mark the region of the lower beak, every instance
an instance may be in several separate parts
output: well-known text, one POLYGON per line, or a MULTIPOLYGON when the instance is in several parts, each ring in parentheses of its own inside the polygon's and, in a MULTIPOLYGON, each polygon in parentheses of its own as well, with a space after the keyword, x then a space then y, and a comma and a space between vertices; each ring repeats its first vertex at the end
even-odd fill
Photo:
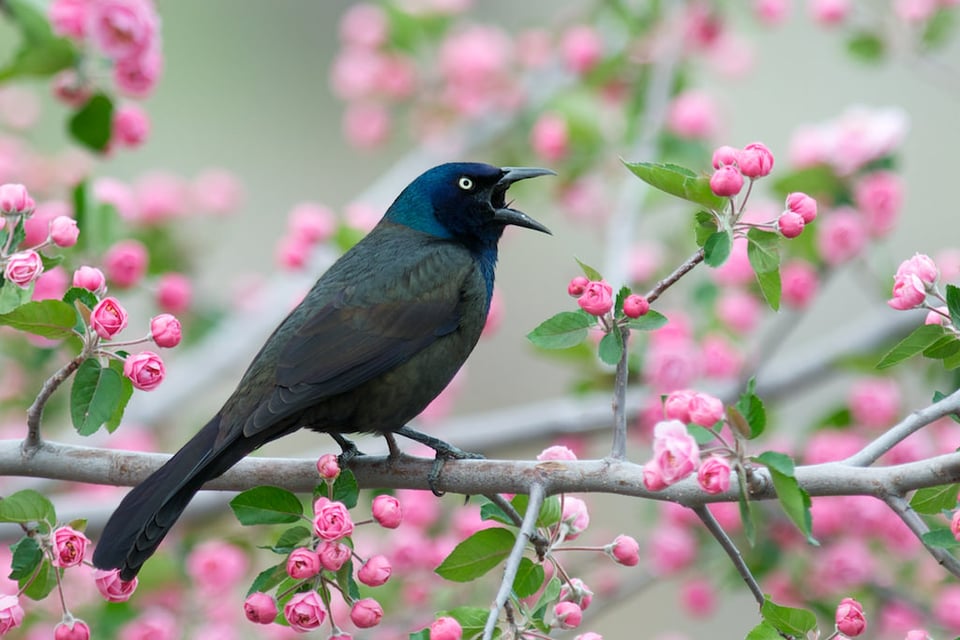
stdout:
MULTIPOLYGON (((505 193, 509 186, 521 180, 546 175, 557 175, 554 171, 545 168, 525 167, 502 167, 503 175, 494 189, 505 193)), ((494 220, 506 225, 518 226, 550 234, 549 229, 523 212, 505 206, 495 211, 494 220)))

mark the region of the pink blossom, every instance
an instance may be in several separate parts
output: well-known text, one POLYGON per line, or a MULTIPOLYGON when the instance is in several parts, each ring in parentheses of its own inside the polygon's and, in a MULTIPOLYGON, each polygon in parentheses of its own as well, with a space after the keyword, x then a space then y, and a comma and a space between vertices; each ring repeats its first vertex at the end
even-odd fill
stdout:
POLYGON ((719 127, 719 117, 717 107, 713 99, 708 94, 694 90, 688 90, 675 97, 668 110, 666 124, 669 130, 681 138, 692 139, 704 139, 714 137, 719 127))
POLYGON ((603 50, 603 41, 600 35, 594 27, 587 25, 576 25, 571 27, 562 35, 560 45, 561 55, 566 67, 571 71, 578 74, 584 74, 593 69, 602 58, 603 50))
POLYGON ((659 491, 667 487, 668 483, 664 479, 663 472, 655 458, 647 462, 642 469, 642 478, 645 488, 651 491, 659 491))
POLYGON ((798 237, 803 231, 805 224, 804 219, 800 214, 787 210, 782 213, 777 220, 777 227, 782 236, 789 239, 798 237))
POLYGON ((721 294, 716 303, 716 313, 721 322, 737 333, 748 334, 755 329, 763 312, 763 308, 756 296, 740 289, 728 289, 721 294))
POLYGON ((369 99, 378 93, 386 62, 385 56, 378 52, 367 48, 355 47, 347 47, 339 52, 331 64, 329 80, 333 93, 343 100, 350 100, 369 99))
POLYGON ((613 296, 612 287, 604 281, 591 281, 587 285, 583 294, 578 300, 579 306, 590 315, 601 316, 609 312, 612 308, 614 303, 613 296))
POLYGON ((774 164, 774 158, 772 153, 767 146, 759 142, 755 142, 747 145, 738 153, 737 162, 740 172, 743 176, 754 179, 767 176, 771 171, 774 164))
POLYGON ((145 0, 99 0, 88 6, 86 30, 96 46, 108 57, 117 60, 136 58, 152 47, 157 36, 158 20, 151 4, 145 0))
POLYGON ((717 592, 707 580, 701 579, 694 579, 684 583, 681 587, 680 599, 684 609, 693 616, 699 618, 706 618, 712 615, 716 609, 717 601, 717 592))
POLYGON ((125 640, 175 640, 181 636, 177 619, 173 614, 161 609, 152 609, 132 620, 121 627, 117 635, 125 640))
POLYGON ((886 302, 890 307, 897 310, 906 310, 915 308, 923 304, 927 295, 925 286, 918 276, 911 274, 895 277, 894 284, 892 291, 892 297, 886 302))
POLYGON ((24 616, 24 611, 19 602, 18 596, 5 594, 0 596, 0 634, 4 634, 22 623, 24 616))
POLYGON ((124 581, 120 578, 118 569, 106 570, 98 569, 94 571, 94 579, 95 585, 103 597, 109 602, 125 602, 130 598, 136 589, 138 584, 138 580, 135 576, 131 581, 124 581))
POLYGON ((394 494, 403 506, 404 521, 413 527, 423 529, 430 527, 438 520, 441 514, 439 501, 430 491, 410 490, 397 490, 394 494))
MULTIPOLYGON (((841 460, 852 455, 861 449, 865 443, 862 436, 849 430, 817 430, 809 437, 803 457, 806 464, 817 464, 841 460)), ((820 503, 819 499, 815 504, 820 503)))
POLYGON ((553 445, 543 450, 536 458, 538 461, 569 460, 577 460, 577 456, 569 447, 561 445, 553 445))
POLYGON ((244 602, 244 611, 246 618, 252 622, 259 624, 271 624, 276 618, 278 612, 276 600, 271 596, 262 592, 256 592, 249 595, 244 602))
POLYGON ((336 572, 351 558, 351 548, 342 543, 334 541, 326 541, 317 547, 317 551, 322 565, 325 570, 336 572))
POLYGON ((389 529, 395 529, 401 524, 403 517, 403 512, 400 502, 396 497, 385 494, 380 494, 373 499, 372 506, 372 514, 374 519, 383 527, 389 529))
POLYGON ((325 541, 337 541, 352 534, 354 526, 348 510, 342 502, 334 501, 321 497, 314 502, 315 516, 313 522, 314 533, 325 541))
POLYGON ((357 573, 357 579, 363 584, 372 587, 380 586, 386 583, 392 574, 392 567, 386 556, 378 554, 371 557, 361 566, 357 573))
POLYGON ((571 629, 579 627, 582 621, 582 610, 577 604, 567 601, 557 603, 554 607, 554 615, 557 621, 557 625, 562 629, 571 629))
POLYGON ((390 134, 391 122, 391 116, 389 110, 382 105, 373 103, 349 103, 346 108, 343 117, 343 129, 344 135, 348 142, 358 148, 369 149, 377 146, 386 141, 390 134))
POLYGON ((960 541, 960 509, 953 512, 950 522, 950 530, 956 540, 960 541))
POLYGON ((738 375, 742 365, 742 356, 726 337, 720 335, 712 334, 704 337, 701 341, 703 368, 704 375, 714 378, 728 378, 738 375))
POLYGON ((723 404, 720 399, 705 393, 696 392, 690 399, 688 407, 689 413, 689 421, 698 425, 709 428, 724 418, 725 412, 723 404))
POLYGON ((867 378, 855 382, 851 388, 848 399, 853 420, 865 426, 873 428, 887 427, 893 424, 900 414, 901 395, 900 388, 897 382, 891 378, 867 378))
POLYGON ((82 533, 68 526, 62 526, 54 530, 51 537, 51 544, 53 552, 53 565, 61 568, 76 567, 83 562, 85 552, 90 540, 82 533))
POLYGON ((636 566, 639 562, 639 544, 633 537, 625 535, 618 535, 611 544, 605 547, 605 551, 617 562, 625 566, 636 566))
POLYGON ((725 165, 714 171, 709 181, 710 187, 713 193, 721 197, 732 197, 738 194, 741 190, 743 186, 743 176, 735 166, 729 165, 725 165))
POLYGON ((676 420, 685 423, 690 423, 690 404, 696 392, 686 389, 670 392, 664 402, 664 415, 667 419, 676 420))
POLYGON ((67 107, 78 109, 88 102, 93 93, 92 87, 86 78, 82 78, 74 69, 67 69, 56 74, 53 78, 51 88, 53 96, 67 107))
POLYGON ((696 468, 699 461, 699 448, 693 437, 688 433, 685 425, 677 419, 659 422, 654 428, 654 435, 653 448, 654 458, 662 472, 664 482, 668 485, 676 483, 692 473, 696 468))
POLYGON ((180 273, 168 272, 159 277, 156 288, 156 298, 158 306, 165 311, 171 313, 185 313, 189 308, 192 301, 192 284, 188 276, 180 273))
POLYGON ((127 148, 135 148, 143 144, 148 138, 150 131, 150 120, 145 110, 137 104, 125 104, 118 107, 113 113, 112 134, 112 140, 127 148))
POLYGON ((717 455, 711 455, 702 462, 698 471, 698 481, 700 485, 707 493, 716 494, 725 492, 729 489, 731 480, 731 467, 730 462, 726 457, 717 455))
POLYGON ((893 5, 894 13, 901 19, 907 22, 914 23, 921 23, 930 19, 936 12, 940 4, 937 0, 894 0, 893 5))
POLYGON ((715 169, 719 169, 723 166, 736 165, 738 161, 740 150, 728 145, 724 145, 715 149, 712 155, 712 165, 715 169))
POLYGON ((657 393, 687 386, 700 373, 702 364, 700 355, 692 341, 684 339, 652 343, 645 355, 644 370, 644 377, 657 393))
POLYGON ((317 469, 321 478, 328 481, 334 480, 339 476, 341 471, 337 455, 333 454, 323 454, 317 461, 317 469))
POLYGON ((317 553, 311 549, 304 547, 293 549, 288 557, 286 565, 286 569, 287 575, 296 580, 304 580, 317 575, 322 570, 320 559, 317 553))
POLYGON ((833 267, 848 261, 860 254, 867 244, 867 233, 862 219, 854 210, 847 208, 838 208, 819 222, 817 241, 818 251, 825 262, 833 267))
POLYGON ((862 606, 859 602, 851 598, 843 598, 837 608, 835 614, 835 618, 837 630, 849 637, 854 637, 863 633, 867 625, 862 606))
POLYGON ((318 203, 310 202, 301 202, 293 207, 288 215, 287 227, 291 235, 300 239, 309 244, 324 242, 334 235, 337 224, 335 214, 327 207, 318 203))
POLYGON ((364 598, 355 602, 352 607, 350 613, 350 618, 354 625, 361 629, 370 628, 376 626, 381 622, 383 615, 383 610, 380 604, 374 598, 364 598))
POLYGON ((148 255, 146 247, 140 242, 136 240, 121 240, 109 248, 105 253, 103 262, 108 279, 114 284, 122 288, 127 288, 135 285, 141 280, 146 271, 148 255))
POLYGON ((185 180, 179 176, 165 171, 151 171, 142 175, 137 179, 135 188, 139 209, 139 219, 146 223, 160 223, 185 214, 190 203, 189 190, 185 180))
POLYGON ((559 600, 573 602, 579 606, 582 610, 586 610, 590 606, 594 594, 580 578, 573 578, 568 582, 563 582, 559 596, 559 600))
POLYGON ((851 10, 851 4, 850 0, 809 0, 808 4, 808 8, 812 18, 817 22, 825 26, 832 26, 844 21, 851 10))
POLYGON ((806 225, 810 223, 817 217, 817 203, 815 199, 804 193, 800 192, 793 192, 788 194, 785 200, 785 207, 790 211, 800 215, 806 225))
POLYGON ((564 117, 556 113, 549 112, 541 115, 534 124, 531 130, 530 137, 531 148, 538 157, 547 162, 556 162, 566 156, 569 150, 569 136, 567 123, 564 117))
POLYGON ((586 288, 590 281, 584 276, 576 276, 570 280, 567 290, 569 296, 578 298, 583 295, 586 290, 586 288))
POLYGON ((731 252, 726 262, 718 268, 709 270, 708 273, 713 280, 723 286, 740 285, 748 285, 754 282, 755 276, 747 252, 747 238, 735 238, 731 252))
POLYGON ((552 40, 550 32, 545 29, 532 28, 521 31, 516 35, 515 42, 517 60, 522 66, 533 69, 542 67, 550 61, 552 53, 552 40))
POLYGON ((182 327, 180 321, 173 314, 164 313, 152 318, 150 325, 151 337, 156 345, 163 348, 172 348, 176 346, 180 343, 182 335, 182 327))
POLYGON ((762 23, 769 26, 775 26, 784 22, 789 16, 791 8, 791 0, 754 0, 753 5, 754 14, 758 19, 762 23))
POLYGON ((90 3, 86 0, 54 0, 48 7, 47 12, 53 32, 57 35, 71 38, 78 41, 82 40, 85 36, 86 30, 87 12, 90 3))
POLYGON ((363 2, 352 5, 348 8, 340 19, 338 32, 341 40, 345 45, 373 49, 385 43, 389 33, 389 20, 383 8, 372 3, 363 2))
POLYGON ((0 214, 7 215, 16 215, 25 214, 29 215, 34 209, 36 205, 25 186, 21 184, 10 183, 0 185, 0 214))
POLYGON ((108 177, 97 178, 93 183, 93 197, 97 202, 113 206, 124 220, 134 220, 137 215, 137 205, 133 190, 129 185, 117 179, 108 177))
POLYGON ((456 110, 467 115, 474 115, 488 111, 499 104, 505 94, 503 90, 510 85, 507 75, 512 58, 512 42, 506 32, 496 27, 473 25, 450 32, 441 44, 439 51, 439 68, 446 83, 447 99, 456 110))
POLYGON ((152 93, 158 81, 163 69, 163 59, 158 49, 151 49, 141 55, 118 60, 114 67, 113 78, 118 90, 126 96, 137 98, 146 98, 152 93))
POLYGON ((932 285, 939 279, 939 271, 936 264, 930 257, 924 254, 916 253, 914 256, 902 262, 899 266, 894 277, 900 277, 910 275, 916 275, 923 284, 928 285, 932 285))
POLYGON ((9 258, 4 270, 4 277, 9 281, 21 288, 26 288, 38 278, 43 272, 43 265, 41 257, 36 251, 31 250, 27 250, 12 254, 9 258))
POLYGON ((202 171, 195 177, 190 186, 191 199, 196 209, 204 213, 219 215, 227 214, 236 210, 242 202, 244 197, 244 190, 236 175, 227 170, 219 168, 209 168, 202 171))
POLYGON ((293 629, 298 632, 305 633, 317 628, 323 623, 326 617, 326 608, 318 593, 314 590, 295 594, 284 606, 284 617, 293 629))
POLYGON ((590 520, 589 511, 586 504, 583 500, 566 494, 563 498, 563 506, 561 520, 567 532, 565 536, 566 540, 571 540, 575 539, 589 526, 590 520))
POLYGON ((186 557, 186 570, 188 574, 204 593, 211 594, 221 593, 233 587, 247 573, 249 566, 249 561, 245 553, 237 546, 219 541, 210 541, 196 545, 186 557))
POLYGON ((107 340, 112 338, 126 327, 128 322, 128 313, 115 297, 105 297, 97 303, 91 312, 90 319, 90 325, 100 338, 107 340))
POLYGON ((626 316, 630 318, 638 318, 648 313, 650 307, 649 303, 645 297, 637 294, 630 294, 623 300, 623 311, 626 316))
POLYGON ((905 640, 931 640, 929 634, 925 630, 921 629, 913 629, 908 631, 904 639, 905 640))
POLYGON ((49 225, 57 216, 69 216, 72 208, 66 202, 59 200, 51 200, 37 206, 32 215, 28 216, 24 221, 25 238, 22 244, 31 247, 41 244, 49 239, 49 225))
POLYGON ((75 245, 79 235, 79 231, 76 221, 67 216, 58 216, 51 221, 49 229, 50 239, 57 247, 70 247, 75 245))
POLYGON ((669 575, 687 567, 694 561, 697 551, 697 541, 689 529, 671 525, 660 525, 653 530, 649 538, 647 554, 650 560, 653 572, 657 575, 669 575))
POLYGON ((59 299, 63 297, 68 285, 68 277, 63 267, 58 265, 40 275, 34 283, 34 290, 31 299, 36 301, 40 300, 59 299))
POLYGON ((443 616, 434 621, 429 627, 429 636, 430 640, 461 640, 463 632, 461 625, 456 619, 448 616, 443 616))
POLYGON ((902 182, 899 176, 889 171, 876 171, 870 173, 857 182, 854 189, 854 200, 858 209, 865 218, 868 231, 873 236, 883 236, 890 232, 894 227, 903 202, 903 189, 902 182))
POLYGON ((72 619, 68 622, 66 621, 58 623, 54 629, 54 640, 89 640, 91 632, 89 627, 84 621, 77 619, 72 619))
POLYGON ((782 298, 785 304, 797 309, 805 309, 818 292, 819 278, 816 268, 808 262, 801 260, 794 260, 785 264, 781 270, 781 280, 782 298))

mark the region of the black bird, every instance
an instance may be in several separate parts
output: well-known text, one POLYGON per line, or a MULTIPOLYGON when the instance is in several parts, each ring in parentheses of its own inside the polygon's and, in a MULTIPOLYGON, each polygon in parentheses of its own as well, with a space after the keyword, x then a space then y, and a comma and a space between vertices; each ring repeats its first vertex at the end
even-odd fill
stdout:
POLYGON ((347 454, 357 451, 341 434, 364 432, 384 435, 395 452, 392 434, 399 433, 435 448, 439 459, 469 454, 405 426, 443 390, 474 348, 485 322, 492 295, 499 240, 507 224, 549 233, 548 229, 505 201, 506 190, 516 181, 554 173, 540 168, 497 167, 476 163, 448 163, 426 171, 403 190, 374 229, 334 263, 267 340, 220 411, 179 452, 125 497, 106 525, 93 556, 94 565, 103 569, 119 568, 122 580, 132 580, 204 483, 220 475, 261 445, 303 428, 331 434, 347 454))

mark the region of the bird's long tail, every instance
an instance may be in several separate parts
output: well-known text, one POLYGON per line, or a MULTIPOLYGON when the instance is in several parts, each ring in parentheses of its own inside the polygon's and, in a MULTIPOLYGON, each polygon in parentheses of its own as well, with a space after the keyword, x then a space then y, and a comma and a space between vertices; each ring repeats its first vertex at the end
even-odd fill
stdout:
POLYGON ((232 443, 217 443, 220 424, 219 413, 175 455, 160 468, 126 495, 105 526, 93 555, 93 564, 100 569, 119 568, 121 580, 132 580, 145 562, 154 552, 194 496, 205 482, 220 475, 256 447, 252 442, 249 447, 243 446, 244 438, 232 443))

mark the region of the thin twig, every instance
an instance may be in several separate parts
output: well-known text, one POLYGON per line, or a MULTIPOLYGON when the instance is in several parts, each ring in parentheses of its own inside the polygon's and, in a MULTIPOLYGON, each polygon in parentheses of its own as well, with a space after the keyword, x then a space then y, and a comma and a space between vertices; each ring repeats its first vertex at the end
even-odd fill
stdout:
POLYGON ((620 331, 622 350, 616 369, 612 403, 614 423, 612 447, 610 457, 615 460, 623 460, 626 456, 627 428, 626 411, 626 401, 627 381, 629 373, 628 368, 628 358, 629 354, 628 343, 630 332, 628 328, 616 326, 611 331, 620 331))
POLYGON ((660 297, 664 291, 674 284, 682 277, 691 270, 698 264, 704 260, 704 250, 701 248, 670 274, 656 283, 655 285, 645 296, 648 302, 651 303, 660 297))
POLYGON ((515 543, 505 564, 503 578, 487 619, 482 636, 484 640, 492 640, 501 609, 505 606, 509 598, 527 544, 530 540, 535 530, 537 519, 545 498, 545 488, 541 482, 536 481, 530 486, 529 500, 523 522, 517 535, 515 543))
POLYGON ((882 499, 901 519, 923 544, 929 553, 948 571, 955 576, 960 577, 960 561, 944 548, 931 546, 924 540, 923 535, 929 532, 929 528, 922 518, 910 507, 909 502, 901 495, 886 495, 882 499))
POLYGON ((694 511, 727 554, 734 566, 745 582, 756 600, 758 606, 762 606, 764 602, 764 593, 744 560, 740 551, 704 504, 693 508, 694 511))
POLYGON ((62 367, 48 379, 44 383, 36 398, 27 411, 27 435, 23 443, 23 452, 27 455, 31 455, 37 451, 41 443, 40 427, 44 407, 46 403, 59 386, 71 375, 75 372, 87 357, 85 353, 81 353, 62 367))

